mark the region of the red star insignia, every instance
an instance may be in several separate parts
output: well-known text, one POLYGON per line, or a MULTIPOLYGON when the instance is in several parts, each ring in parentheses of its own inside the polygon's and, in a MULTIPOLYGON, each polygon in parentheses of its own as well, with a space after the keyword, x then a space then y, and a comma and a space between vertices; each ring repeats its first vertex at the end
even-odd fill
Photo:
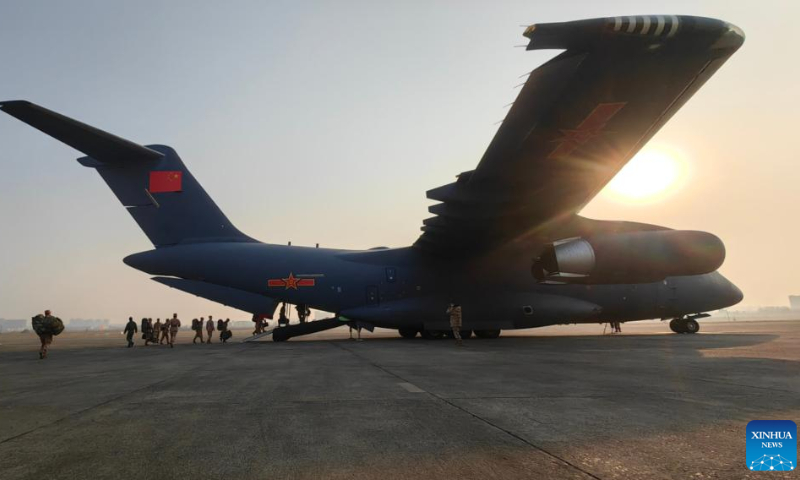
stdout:
POLYGON ((294 274, 290 272, 290 274, 288 278, 282 279, 285 283, 285 287, 288 291, 289 288, 297 290, 298 286, 298 279, 297 279, 292 275, 294 274))

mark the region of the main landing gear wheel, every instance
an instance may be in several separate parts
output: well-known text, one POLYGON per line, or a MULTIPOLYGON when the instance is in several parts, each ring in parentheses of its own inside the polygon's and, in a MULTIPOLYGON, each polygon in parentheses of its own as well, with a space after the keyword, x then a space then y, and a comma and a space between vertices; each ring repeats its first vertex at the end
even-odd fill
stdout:
POLYGON ((421 337, 428 340, 439 340, 445 337, 445 332, 438 330, 421 330, 421 337))
POLYGON ((498 328, 497 330, 475 330, 474 333, 477 338, 488 339, 495 339, 499 337, 501 332, 498 328))
POLYGON ((698 332, 700 328, 699 323, 694 319, 688 319, 685 324, 684 329, 685 333, 688 333, 693 334, 698 332))
POLYGON ((670 321, 670 328, 673 332, 678 333, 684 333, 693 334, 698 332, 700 328, 699 323, 693 318, 677 318, 670 321))
MULTIPOLYGON (((471 337, 472 335, 472 330, 460 330, 459 332, 462 339, 467 339, 471 337)), ((448 330, 444 332, 444 334, 445 338, 452 339, 456 338, 455 337, 452 330, 448 330)))
POLYGON ((411 339, 415 338, 418 332, 418 330, 417 329, 409 328, 400 328, 399 331, 400 336, 405 339, 411 339))
POLYGON ((670 329, 675 333, 682 333, 684 332, 682 319, 676 319, 678 318, 671 320, 669 324, 670 329))

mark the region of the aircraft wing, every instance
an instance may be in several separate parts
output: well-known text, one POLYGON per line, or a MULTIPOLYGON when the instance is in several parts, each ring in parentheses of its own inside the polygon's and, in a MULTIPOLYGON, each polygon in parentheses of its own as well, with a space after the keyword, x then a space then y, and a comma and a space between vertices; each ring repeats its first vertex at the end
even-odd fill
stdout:
POLYGON ((415 247, 442 254, 481 250, 528 235, 547 225, 578 213, 743 43, 745 35, 737 27, 715 19, 681 16, 631 16, 535 25, 528 27, 524 34, 530 41, 527 50, 560 48, 564 51, 531 73, 476 168, 460 174, 455 182, 427 191, 427 197, 440 202, 428 208, 434 217, 426 219, 415 247))

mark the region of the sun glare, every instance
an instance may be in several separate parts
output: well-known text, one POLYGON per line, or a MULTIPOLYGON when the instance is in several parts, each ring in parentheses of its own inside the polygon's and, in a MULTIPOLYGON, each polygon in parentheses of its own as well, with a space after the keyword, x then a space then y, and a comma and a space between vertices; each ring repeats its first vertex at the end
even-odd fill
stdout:
POLYGON ((654 147, 644 149, 634 156, 622 170, 609 182, 604 191, 610 197, 623 202, 649 203, 669 195, 678 189, 687 172, 687 167, 680 153, 663 147, 654 147))

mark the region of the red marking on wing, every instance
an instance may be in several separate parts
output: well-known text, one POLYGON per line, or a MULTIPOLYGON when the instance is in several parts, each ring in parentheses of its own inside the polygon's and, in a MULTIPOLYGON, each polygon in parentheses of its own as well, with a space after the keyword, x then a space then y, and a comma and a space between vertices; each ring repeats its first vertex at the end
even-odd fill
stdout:
POLYGON ((563 158, 573 153, 574 151, 594 138, 603 134, 603 130, 608 122, 626 105, 626 101, 617 103, 604 103, 598 104, 586 118, 574 129, 561 129, 563 136, 555 141, 560 143, 547 158, 563 158))

